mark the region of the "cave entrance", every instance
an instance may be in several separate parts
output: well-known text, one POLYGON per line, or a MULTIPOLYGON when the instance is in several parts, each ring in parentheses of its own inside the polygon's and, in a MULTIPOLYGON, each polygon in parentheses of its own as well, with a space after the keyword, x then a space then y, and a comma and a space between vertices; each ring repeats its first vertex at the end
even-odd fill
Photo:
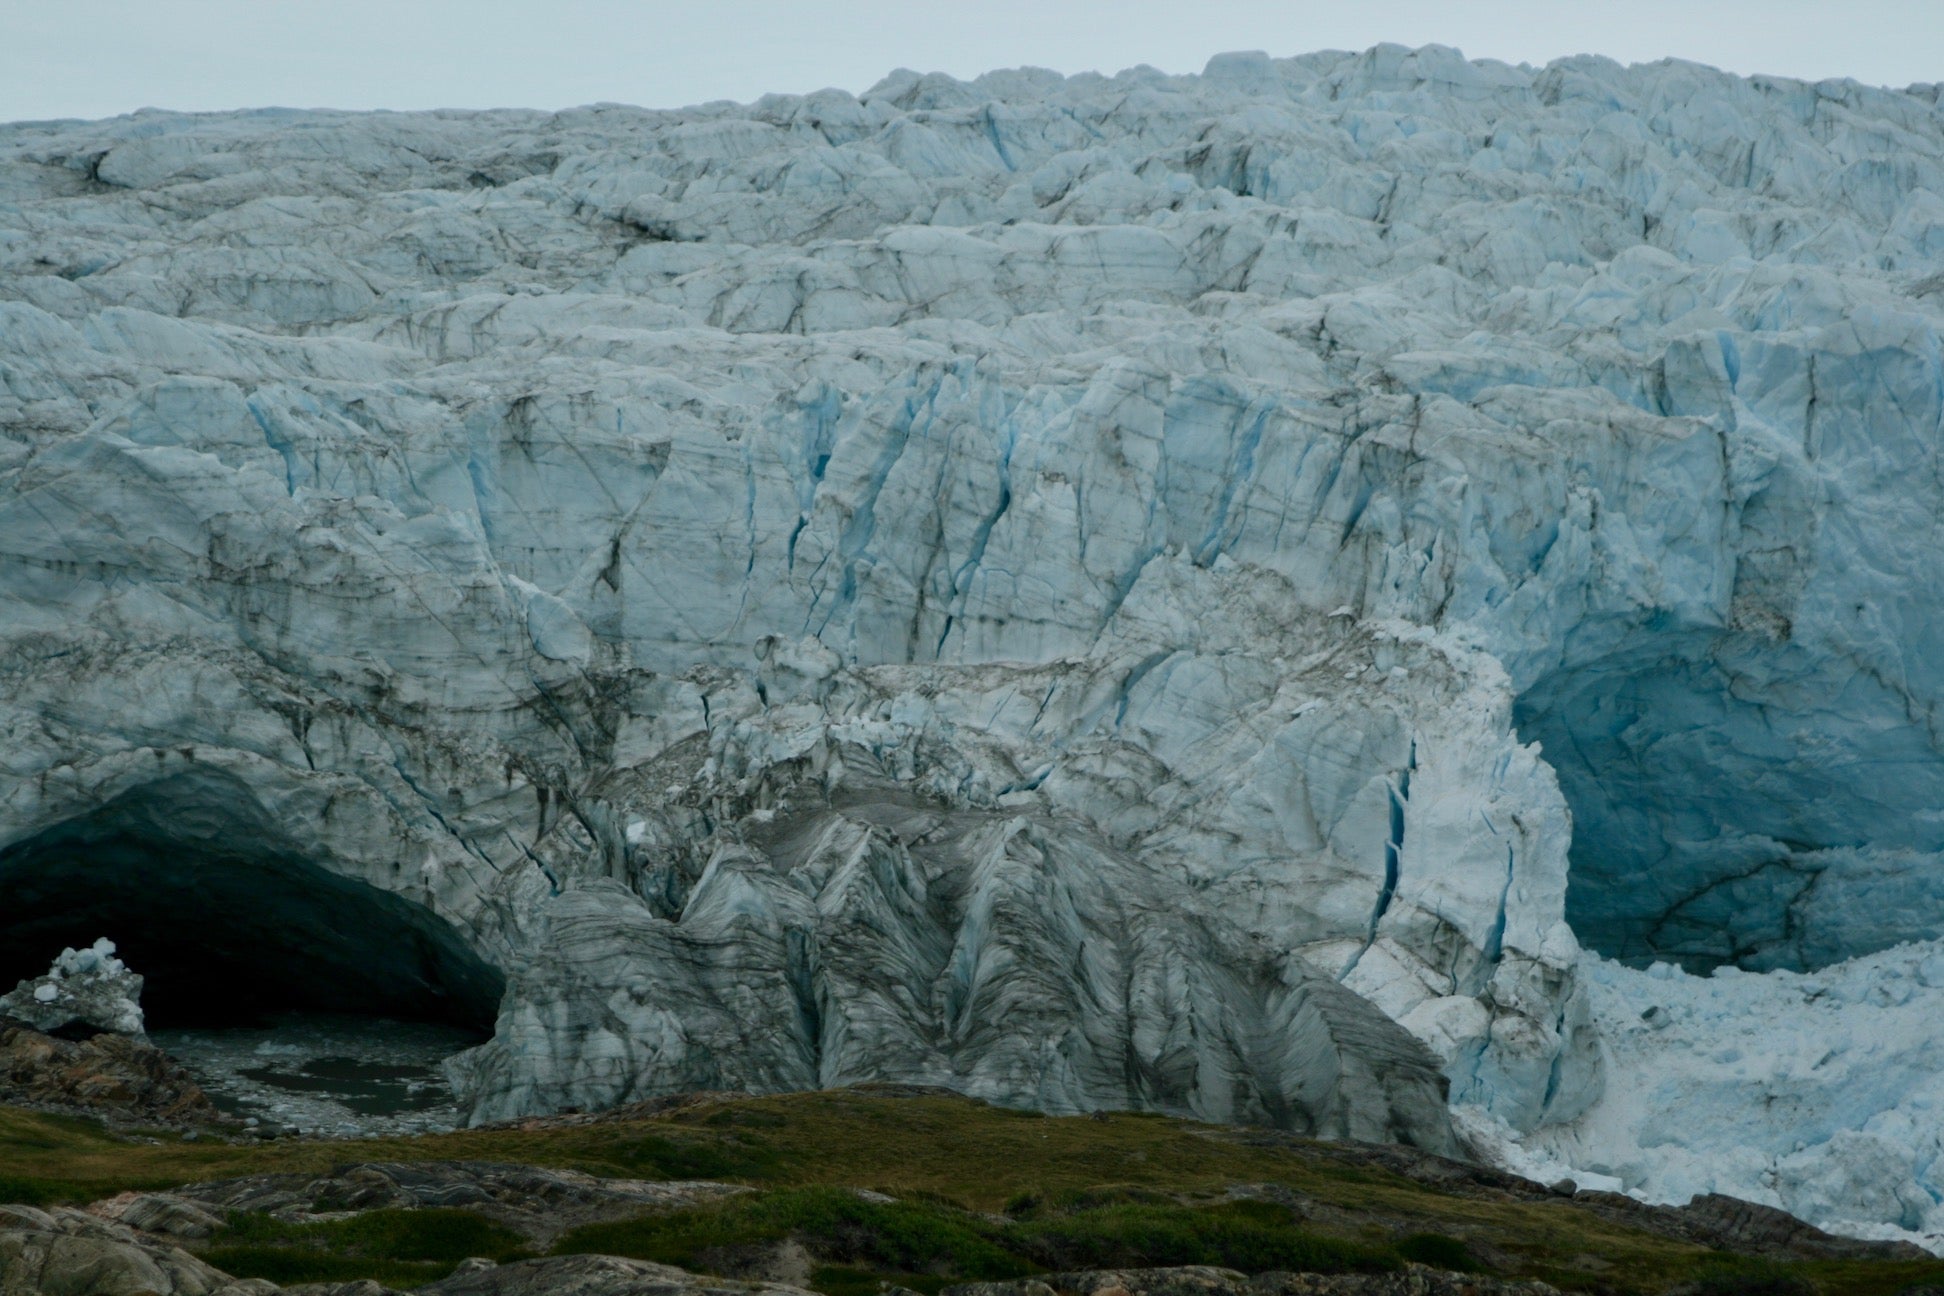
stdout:
POLYGON ((174 776, 129 791, 97 809, 0 851, 0 987, 43 972, 64 946, 85 947, 104 935, 116 942, 120 957, 145 979, 143 1004, 149 1028, 259 1025, 278 1013, 309 1012, 448 1023, 481 1035, 490 1032, 504 979, 473 953, 445 920, 404 898, 324 869, 233 776, 212 772, 174 776))
POLYGON ((1727 963, 1751 970, 1810 970, 1900 943, 1944 936, 1944 772, 1923 725, 1911 723, 1901 696, 1859 679, 1857 673, 1751 637, 1638 637, 1615 652, 1570 664, 1538 680, 1519 697, 1514 714, 1521 738, 1540 740, 1574 817, 1566 916, 1583 945, 1635 966, 1662 959, 1699 973, 1727 963))

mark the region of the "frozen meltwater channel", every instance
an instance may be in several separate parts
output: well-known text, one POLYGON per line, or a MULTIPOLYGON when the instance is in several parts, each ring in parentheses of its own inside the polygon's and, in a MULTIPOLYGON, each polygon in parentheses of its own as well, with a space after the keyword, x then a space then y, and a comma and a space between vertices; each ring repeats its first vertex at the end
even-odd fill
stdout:
POLYGON ((271 1016, 260 1025, 156 1030, 149 1038, 191 1071, 221 1109, 281 1130, 293 1127, 310 1136, 358 1136, 442 1132, 464 1124, 463 1115, 440 1066, 447 1057, 479 1042, 478 1034, 452 1025, 338 1014, 290 1013, 271 1016))

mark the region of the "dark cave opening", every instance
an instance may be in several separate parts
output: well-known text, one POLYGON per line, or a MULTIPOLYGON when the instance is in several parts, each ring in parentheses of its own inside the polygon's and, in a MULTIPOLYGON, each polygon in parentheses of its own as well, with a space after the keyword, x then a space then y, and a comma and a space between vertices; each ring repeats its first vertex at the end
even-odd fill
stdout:
POLYGON ((472 952, 449 924, 423 907, 366 883, 335 874, 310 857, 236 778, 213 771, 170 777, 132 789, 96 809, 0 851, 0 992, 43 972, 64 946, 83 947, 106 935, 130 968, 145 978, 142 1001, 149 1028, 255 1025, 280 1012, 321 1012, 448 1023, 489 1034, 503 987, 502 975, 472 952))

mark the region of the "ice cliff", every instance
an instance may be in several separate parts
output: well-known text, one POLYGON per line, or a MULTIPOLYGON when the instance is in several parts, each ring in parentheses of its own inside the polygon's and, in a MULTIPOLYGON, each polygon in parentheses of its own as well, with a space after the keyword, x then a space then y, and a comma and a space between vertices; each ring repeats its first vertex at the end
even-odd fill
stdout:
POLYGON ((453 1064, 478 1119, 690 1088, 922 1081, 1057 1110, 1133 1105, 1452 1148, 1444 1088, 1478 1137, 1651 1195, 1715 1187, 1857 1227, 1944 1230, 1938 1120, 1918 1080, 1938 1019, 1855 993, 1831 1052, 1905 1061, 1808 1121, 1792 1097, 1815 1077, 1768 1054, 1804 1022, 1794 985, 1906 985, 1944 929, 1944 606, 1936 582, 1944 525, 1944 119, 1936 86, 1897 91, 1572 58, 1537 70, 1385 45, 1361 54, 1223 55, 1198 76, 892 75, 875 88, 661 112, 166 115, 0 127, 0 955, 33 972, 73 924, 116 933, 161 1013, 169 986, 496 1022, 494 1039, 453 1064), (1746 1117, 1642 1128, 1641 1083, 1713 1067, 1709 1101, 1746 1117), (1902 1188, 1805 1195, 1870 1141, 1902 1188), (1708 1022, 1764 1024, 1731 1061, 1704 1058, 1708 1022), (1690 1027, 1643 1029, 1649 1007, 1690 1027))

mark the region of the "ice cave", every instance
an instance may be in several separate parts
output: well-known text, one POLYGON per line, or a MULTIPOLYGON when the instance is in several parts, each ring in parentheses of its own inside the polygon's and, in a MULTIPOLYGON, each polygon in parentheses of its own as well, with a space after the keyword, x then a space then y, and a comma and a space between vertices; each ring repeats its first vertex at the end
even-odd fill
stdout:
POLYGON ((438 1022, 489 1032, 504 980, 429 910, 361 880, 339 876, 306 856, 302 844, 280 829, 233 779, 178 774, 134 787, 88 813, 48 829, 0 851, 0 982, 37 976, 64 946, 84 947, 106 933, 146 982, 142 1001, 149 1029, 241 1025, 295 1010, 438 1022))
POLYGON ((1610 657, 1549 677, 1520 697, 1520 734, 1541 742, 1575 816, 1566 915, 1584 944, 1611 957, 1642 965, 1663 958, 1700 973, 1726 963, 1753 970, 1807 970, 1944 932, 1944 881, 1913 862, 1944 850, 1944 835, 1928 807, 1939 803, 1941 773, 1923 730, 1876 710, 1850 722, 1829 710, 1797 711, 1780 688, 1766 695, 1717 659, 1683 656, 1677 639, 1644 643, 1632 658, 1610 657))

